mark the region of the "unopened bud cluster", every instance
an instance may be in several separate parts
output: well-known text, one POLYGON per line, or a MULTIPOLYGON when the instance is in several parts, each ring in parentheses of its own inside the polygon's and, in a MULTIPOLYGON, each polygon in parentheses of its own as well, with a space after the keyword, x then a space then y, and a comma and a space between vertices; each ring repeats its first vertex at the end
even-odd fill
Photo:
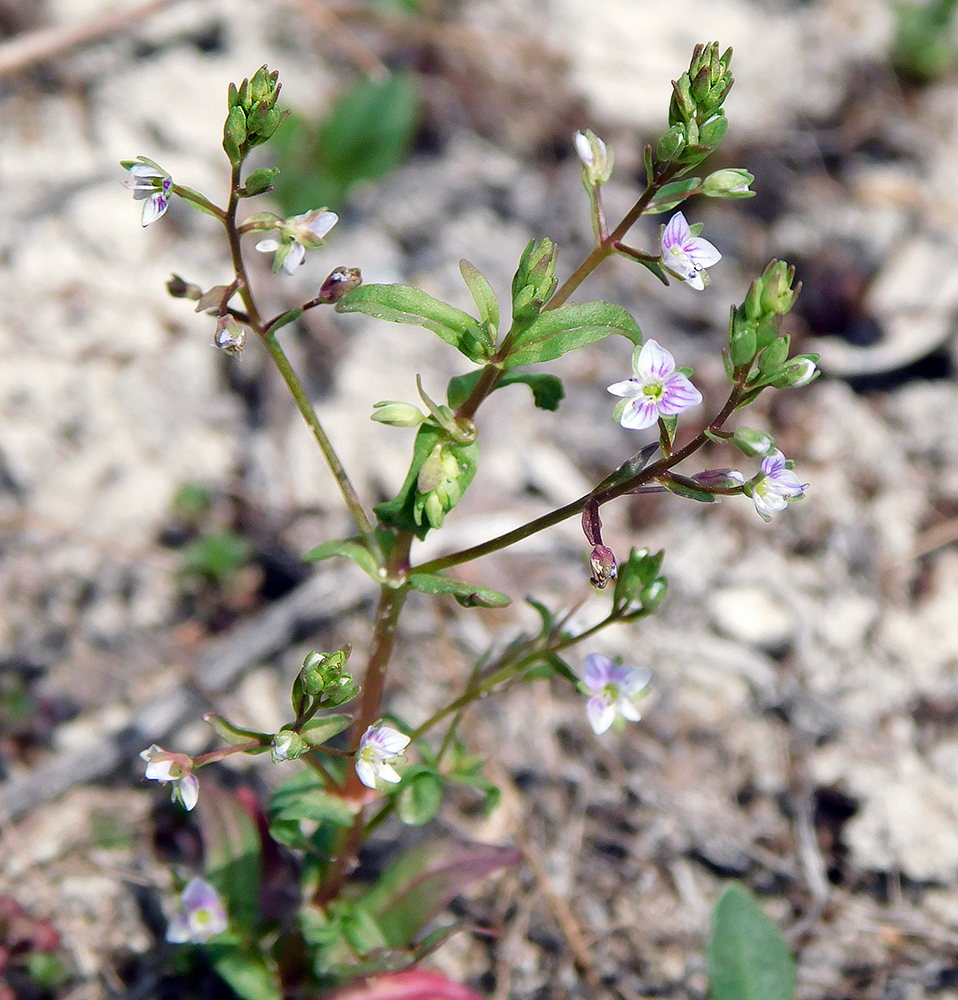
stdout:
POLYGON ((300 678, 304 692, 316 701, 321 708, 330 708, 341 705, 355 697, 359 689, 352 674, 345 669, 351 650, 351 646, 347 645, 331 653, 312 651, 304 660, 300 678))
POLYGON ((720 55, 718 43, 695 46, 689 69, 673 85, 673 94, 669 110, 669 129, 656 146, 656 156, 660 162, 673 162, 685 168, 692 167, 706 159, 720 143, 728 128, 728 122, 721 107, 734 82, 729 68, 732 55, 731 47, 720 55))
MULTIPOLYGON (((275 133, 284 115, 275 107, 281 88, 278 79, 278 70, 270 73, 264 64, 254 75, 251 80, 244 79, 238 88, 230 83, 228 98, 229 111, 224 127, 223 148, 234 167, 241 163, 251 149, 267 141, 275 133)), ((271 179, 271 174, 259 190, 265 190, 271 179)), ((254 180, 254 185, 258 185, 260 180, 254 180)))
POLYGON ((527 324, 537 316, 556 288, 557 280, 554 275, 556 263, 557 248, 553 242, 546 237, 537 242, 533 240, 527 246, 522 256, 512 284, 513 309, 513 324, 527 324))
POLYGON ((429 456, 420 468, 414 510, 414 517, 417 524, 422 524, 424 519, 433 528, 441 528, 446 514, 459 502, 463 494, 460 478, 461 469, 456 444, 441 442, 436 444, 429 456))

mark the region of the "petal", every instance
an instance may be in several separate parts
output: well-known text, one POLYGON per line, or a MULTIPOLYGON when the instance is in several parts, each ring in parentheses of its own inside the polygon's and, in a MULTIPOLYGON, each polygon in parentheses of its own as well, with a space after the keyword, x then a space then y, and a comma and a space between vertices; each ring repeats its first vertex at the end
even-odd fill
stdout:
POLYGON ((299 243, 294 241, 291 245, 287 254, 283 262, 283 269, 289 274, 294 274, 297 267, 303 263, 305 258, 305 248, 299 243))
POLYGON ((702 395, 685 375, 675 372, 663 385, 663 393, 658 403, 659 412, 668 415, 678 414, 688 408, 697 405, 702 402, 702 395))
POLYGON ((701 268, 707 268, 717 263, 722 258, 722 254, 713 244, 701 237, 693 237, 685 246, 686 252, 697 266, 701 268))
POLYGON ((641 396, 635 398, 627 403, 620 419, 621 425, 629 429, 642 430, 654 425, 658 421, 659 411, 656 403, 650 396, 641 396))
POLYGON ((310 231, 316 238, 321 239, 326 236, 338 221, 338 215, 329 211, 325 211, 316 219, 310 223, 308 227, 310 231))
POLYGON ((682 280, 691 287, 697 290, 704 290, 706 286, 703 274, 695 270, 682 280))
POLYGON ((168 208, 169 202, 161 193, 157 192, 150 197, 145 201, 141 218, 141 224, 144 228, 154 222, 162 216, 168 208))
POLYGON ((642 389, 641 383, 633 378, 615 383, 607 387, 608 392, 621 397, 629 397, 640 393, 642 389))
POLYGON ((190 927, 186 914, 180 913, 176 913, 171 919, 168 924, 166 932, 165 939, 168 943, 185 943, 190 941, 190 927))
POLYGON ((406 748, 410 742, 410 738, 404 734, 396 730, 389 727, 382 727, 378 732, 377 744, 383 749, 387 756, 395 756, 402 753, 406 748))
POLYGON ((360 780, 365 786, 375 789, 376 785, 376 771, 371 763, 363 759, 357 758, 355 764, 356 773, 360 780))
POLYGON ((689 226, 681 210, 673 215, 666 226, 663 232, 661 243, 663 250, 676 246, 683 247, 691 235, 689 226))
POLYGON ((775 448, 763 461, 761 466, 762 470, 769 476, 773 476, 785 468, 786 459, 783 453, 779 450, 775 448))
POLYGON ((255 244, 254 249, 260 252, 267 253, 272 253, 279 249, 280 245, 280 240, 275 237, 266 237, 255 244))
POLYGON ((590 654, 585 661, 583 671, 583 681, 591 691, 598 692, 602 690, 608 681, 614 665, 610 659, 600 654, 590 654))
POLYGON ((588 167, 593 165, 593 156, 591 144, 586 136, 581 131, 577 131, 574 137, 574 141, 578 157, 583 164, 588 167))
POLYGON ((619 683, 620 690, 627 698, 633 698, 648 685, 652 677, 652 671, 646 668, 623 667, 619 683))
POLYGON ((390 765, 383 763, 376 768, 376 772, 379 778, 391 783, 397 783, 401 781, 401 778, 397 771, 390 765))
POLYGON ((622 717, 629 721, 635 722, 640 721, 641 716, 632 701, 626 698, 620 696, 615 702, 614 707, 622 717))
POLYGON ((166 759, 153 760, 148 763, 145 772, 145 777, 150 780, 155 780, 163 782, 176 781, 176 776, 172 773, 174 765, 173 761, 166 759))
POLYGON ((175 790, 186 811, 191 811, 197 804, 199 792, 199 783, 196 776, 191 773, 186 775, 178 781, 175 790))
POLYGON ((669 351, 663 348, 654 340, 648 340, 644 344, 636 360, 635 371, 636 378, 645 384, 663 382, 674 372, 675 368, 674 358, 669 351))
POLYGON ((608 730, 612 723, 616 714, 613 705, 605 699, 598 695, 589 699, 587 706, 587 714, 590 726, 598 736, 608 730))

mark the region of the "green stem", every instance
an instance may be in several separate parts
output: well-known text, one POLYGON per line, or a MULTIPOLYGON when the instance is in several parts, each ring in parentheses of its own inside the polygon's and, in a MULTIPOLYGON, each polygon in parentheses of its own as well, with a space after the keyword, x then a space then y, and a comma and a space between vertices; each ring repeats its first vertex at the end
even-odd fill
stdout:
MULTIPOLYGON (((506 548, 581 512, 587 502, 594 500, 600 505, 621 496, 632 492, 656 479, 702 447, 708 439, 705 428, 681 449, 642 470, 634 476, 605 488, 588 493, 564 506, 532 520, 506 533, 458 552, 429 561, 416 567, 419 573, 435 573, 506 548)), ((719 430, 742 400, 742 385, 737 381, 726 403, 706 430, 713 432, 719 430)), ((736 376, 743 379, 745 373, 735 372, 736 376)))
POLYGON ((230 197, 223 222, 226 231, 239 294, 247 310, 249 324, 260 336, 285 382, 304 420, 312 432, 331 471, 355 523, 371 552, 378 555, 380 551, 377 538, 360 500, 311 403, 274 333, 270 332, 259 311, 251 290, 241 249, 241 235, 236 224, 236 216, 241 190, 240 182, 241 164, 235 164, 232 169, 230 197))

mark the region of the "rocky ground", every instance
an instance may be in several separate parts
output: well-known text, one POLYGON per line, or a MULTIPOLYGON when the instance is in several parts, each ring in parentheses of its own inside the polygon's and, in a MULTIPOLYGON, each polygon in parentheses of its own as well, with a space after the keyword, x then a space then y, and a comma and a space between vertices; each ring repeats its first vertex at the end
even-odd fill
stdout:
MULTIPOLYGON (((588 249, 588 213, 569 136, 590 125, 616 148, 609 214, 629 207, 642 146, 663 130, 670 87, 698 40, 734 44, 736 77, 722 162, 756 174, 754 201, 687 205, 725 255, 707 291, 657 287, 649 274, 617 261, 582 290, 630 307, 645 331, 694 368, 709 410, 721 404, 727 311, 772 256, 795 262, 806 288, 789 329, 801 349, 821 351, 825 376, 806 389, 761 401, 749 421, 771 431, 810 484, 807 498, 766 527, 743 497, 707 508, 674 498, 632 498, 602 511, 608 545, 665 548, 670 597, 653 619, 603 636, 597 649, 655 671, 642 722, 595 739, 575 694, 543 683, 483 702, 462 723, 468 745, 491 754, 504 802, 485 822, 450 803, 440 829, 521 847, 527 861, 460 905, 471 921, 498 929, 496 939, 460 934, 433 961, 492 998, 703 996, 709 910, 729 877, 749 883, 797 953, 801 999, 958 997, 958 407, 954 349, 958 80, 953 73, 922 87, 900 80, 889 63, 894 14, 881 0, 760 3, 743 0, 487 0, 429 5, 412 21, 371 5, 295 0, 180 0, 84 42, 71 31, 117 12, 101 0, 0 5, 0 234, 3 362, 0 373, 0 896, 24 908, 32 935, 57 934, 70 974, 63 997, 165 996, 162 908, 170 906, 171 874, 152 849, 168 814, 161 790, 144 786, 137 752, 154 741, 196 754, 210 745, 200 714, 210 707, 261 730, 282 725, 289 681, 307 650, 352 642, 362 663, 373 588, 353 567, 327 564, 311 574, 298 559, 313 544, 351 529, 310 437, 256 344, 231 361, 211 348, 211 324, 164 291, 171 271, 208 286, 227 273, 212 221, 179 205, 144 232, 117 163, 140 153, 160 161, 181 182, 217 197, 227 179, 219 141, 227 86, 265 63, 280 70, 289 105, 316 116, 342 84, 380 61, 420 71, 427 111, 409 162, 380 183, 358 189, 329 242, 293 277, 272 282, 264 259, 255 274, 277 311, 309 297, 333 265, 360 266, 367 281, 408 281, 465 308, 457 263, 465 256, 504 294, 522 248, 536 235, 556 239, 565 274, 588 249), (201 529, 242 534, 249 551, 241 569, 213 587, 182 572, 192 521, 172 500, 185 484, 201 484, 211 499, 201 529), (45 27, 64 44, 24 55, 25 33, 45 27)), ((533 409, 524 390, 497 392, 482 413, 483 466, 475 485, 426 553, 462 548, 573 499, 635 449, 635 435, 612 423, 606 385, 628 375, 628 345, 607 342, 553 364, 568 392, 557 416, 533 409)), ((363 496, 377 501, 397 488, 409 457, 406 433, 368 422, 373 401, 414 397, 417 372, 434 397, 460 368, 456 355, 426 332, 323 312, 285 331, 292 355, 363 496)), ((390 690, 391 707, 414 723, 460 684, 472 656, 532 622, 520 601, 507 612, 464 611, 413 601, 390 690)), ((484 584, 561 607, 589 596, 581 531, 572 521, 468 570, 484 584)), ((259 757, 244 771, 222 768, 224 783, 275 781, 259 757)))

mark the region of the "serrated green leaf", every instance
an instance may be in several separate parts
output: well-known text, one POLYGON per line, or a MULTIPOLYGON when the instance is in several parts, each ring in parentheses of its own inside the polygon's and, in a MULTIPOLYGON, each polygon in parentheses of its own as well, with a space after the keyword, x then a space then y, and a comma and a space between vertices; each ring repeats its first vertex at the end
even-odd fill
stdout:
POLYGON ((262 956, 251 949, 247 950, 235 945, 208 944, 203 948, 217 974, 228 984, 237 995, 245 1000, 282 1000, 283 995, 278 976, 268 968, 262 956))
POLYGON ((397 810, 400 820, 405 824, 411 826, 423 826, 434 818, 440 807, 443 797, 443 782, 440 776, 427 768, 417 766, 415 770, 408 768, 404 771, 402 783, 398 795, 397 810))
POLYGON ((742 885, 732 884, 727 888, 716 906, 712 920, 712 933, 708 950, 710 993, 712 1000, 793 1000, 796 985, 795 963, 780 933, 748 891, 742 885))
POLYGON ((375 557, 363 543, 357 541, 347 540, 343 541, 333 540, 321 544, 310 550, 302 557, 304 562, 315 562, 338 556, 350 559, 373 579, 377 582, 381 582, 379 565, 375 557))
POLYGON ((492 354, 488 335, 483 335, 480 325, 472 316, 431 296, 419 288, 398 284, 362 284, 344 296, 335 306, 337 312, 348 313, 357 312, 387 321, 425 327, 477 363, 485 362, 492 354))
POLYGON ((638 346, 642 343, 642 334, 634 318, 621 306, 601 301, 584 303, 570 303, 542 313, 516 334, 512 350, 503 363, 506 369, 553 360, 571 351, 600 340, 611 334, 623 335, 638 346))
POLYGON ((485 277, 468 261, 464 259, 460 261, 460 271, 476 305, 482 329, 487 333, 488 347, 494 351, 499 323, 499 308, 497 299, 491 286, 485 277))
POLYGON ((673 209, 686 200, 692 190, 698 187, 701 183, 700 178, 694 177, 679 181, 673 182, 662 187, 643 214, 649 215, 662 213, 673 209))
MULTIPOLYGON (((522 383, 528 385, 532 392, 535 406, 552 412, 558 409, 559 403, 564 396, 564 389, 559 378, 550 374, 509 371, 504 373, 496 386, 497 390, 509 385, 522 383)), ((481 369, 450 379, 447 391, 447 401, 450 408, 455 410, 465 402, 482 374, 481 369)))
POLYGON ((282 784, 273 795, 268 808, 268 815, 271 822, 284 822, 306 820, 332 823, 342 827, 351 827, 358 808, 355 804, 329 793, 324 788, 322 778, 312 770, 304 770, 282 784))
POLYGON ((413 573, 408 578, 408 583, 416 590, 430 595, 451 594, 461 604, 466 607, 504 607, 511 604, 511 599, 506 595, 489 588, 479 587, 469 583, 438 574, 413 573))
POLYGON ((305 724, 301 730, 301 737, 312 747, 320 746, 348 728, 353 722, 352 716, 345 714, 329 714, 315 717, 305 724))
POLYGON ((203 787, 195 812, 199 822, 206 851, 206 877, 225 899, 231 921, 249 933, 255 929, 258 919, 258 902, 261 850, 259 832, 253 819, 237 798, 208 781, 203 787))

